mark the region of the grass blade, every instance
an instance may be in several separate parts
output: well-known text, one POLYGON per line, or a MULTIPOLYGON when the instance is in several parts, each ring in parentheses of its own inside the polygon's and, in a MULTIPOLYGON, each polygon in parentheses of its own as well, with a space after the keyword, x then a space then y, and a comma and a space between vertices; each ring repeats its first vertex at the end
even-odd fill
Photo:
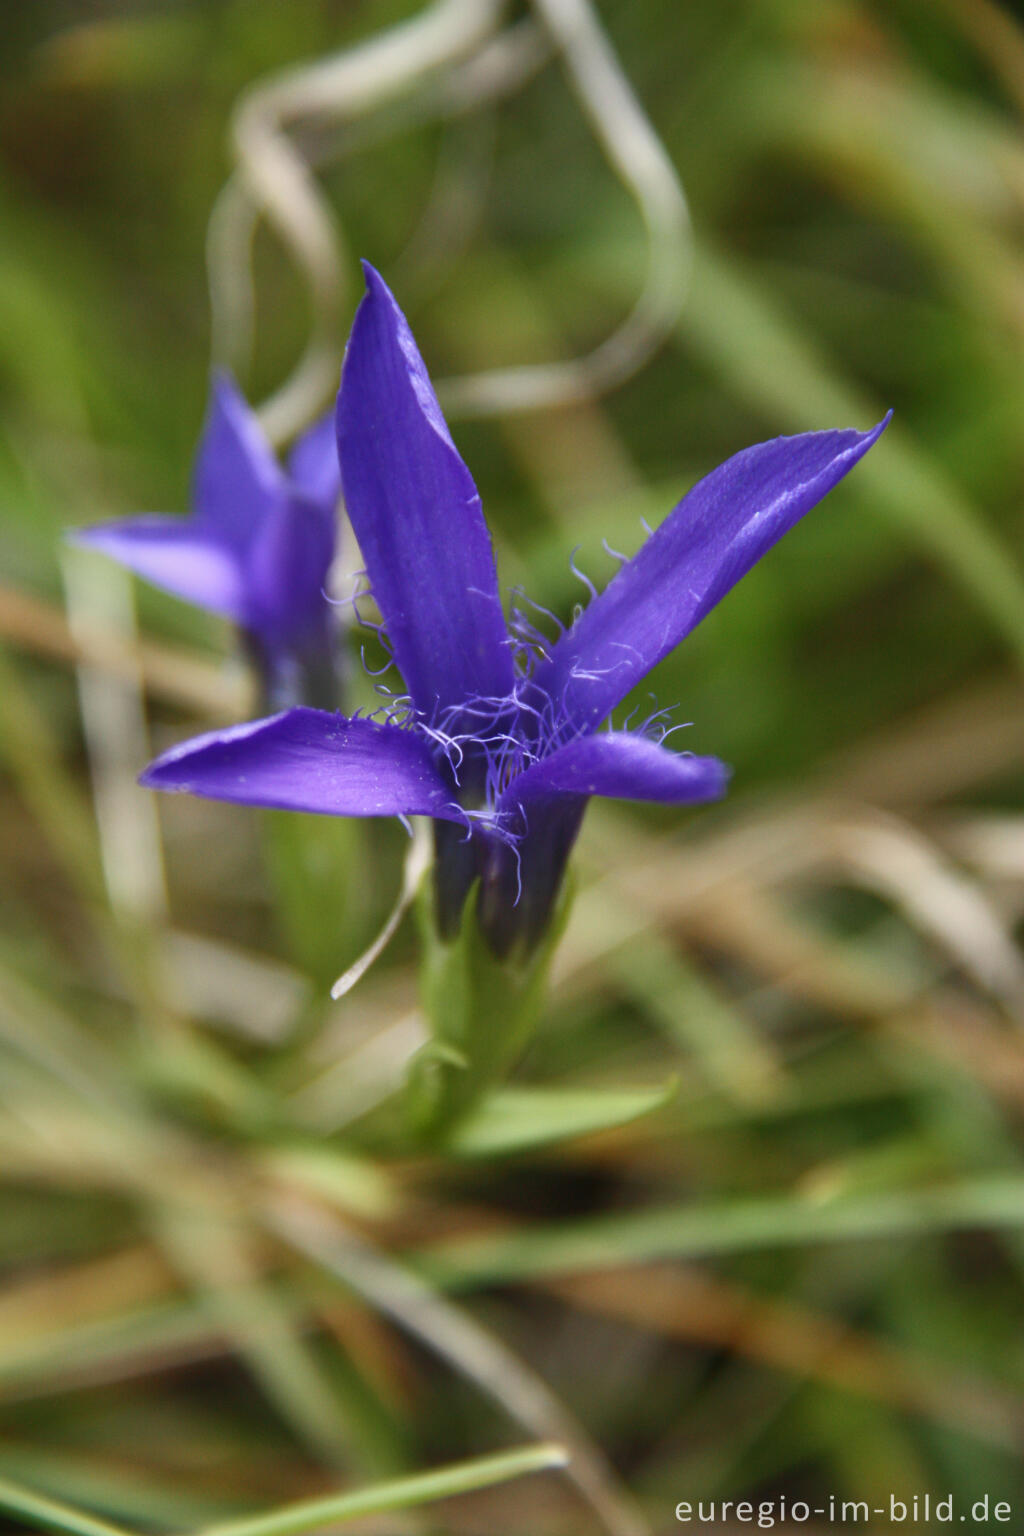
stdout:
POLYGON ((559 1445, 541 1444, 464 1462, 380 1483, 365 1489, 294 1503, 270 1512, 207 1528, 200 1536, 294 1536, 364 1516, 406 1508, 451 1497, 543 1470, 559 1468, 566 1464, 567 1454, 559 1445))
POLYGON ((50 1531, 67 1533, 71 1536, 128 1536, 126 1529, 93 1517, 75 1508, 41 1495, 5 1479, 0 1479, 0 1506, 30 1524, 50 1531))
POLYGON ((716 1204, 659 1208, 523 1230, 512 1234, 461 1240, 419 1255, 430 1279, 454 1290, 575 1271, 581 1272, 662 1258, 694 1257, 840 1241, 860 1241, 975 1228, 1024 1228, 1024 1180, 1019 1175, 996 1174, 940 1187, 884 1191, 870 1196, 823 1201, 790 1194, 724 1201, 716 1204))

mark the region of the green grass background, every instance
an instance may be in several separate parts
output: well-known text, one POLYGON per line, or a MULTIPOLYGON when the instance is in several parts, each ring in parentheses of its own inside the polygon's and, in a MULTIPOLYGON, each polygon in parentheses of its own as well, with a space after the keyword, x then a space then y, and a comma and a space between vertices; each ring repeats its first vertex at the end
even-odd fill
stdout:
MULTIPOLYGON (((517 1079, 538 1092, 495 1107, 449 1156, 413 1156, 375 1133, 372 1108, 399 1079, 417 1004, 412 923, 346 1001, 329 1006, 325 988, 373 936, 397 891, 406 842, 398 827, 268 817, 192 802, 161 804, 166 900, 145 795, 131 786, 128 737, 106 767, 83 732, 73 659, 83 628, 125 595, 91 564, 61 578, 61 530, 138 509, 182 509, 209 376, 206 221, 229 168, 227 129, 236 96, 258 77, 368 38, 416 9, 390 0, 184 0, 133 4, 38 1, 6 12, 0 39, 0 1358, 0 1476, 136 1530, 192 1529, 563 1434, 566 1411, 636 1518, 667 1532, 680 1499, 984 1497, 1021 1509, 1024 962, 1016 938, 1024 903, 1024 30, 994 0, 635 0, 597 6, 608 36, 685 185, 696 229, 692 285, 673 336, 640 374, 586 407, 455 424, 494 530, 503 579, 565 616, 581 595, 567 555, 600 582, 612 569, 601 540, 631 552, 693 479, 742 446, 781 432, 895 420, 879 448, 652 677, 659 702, 680 702, 688 748, 721 754, 736 770, 729 804, 698 816, 594 807, 579 849, 580 889, 540 1034, 517 1079), (371 1254, 444 1298, 450 1347, 422 1295, 390 1306, 371 1254), (518 1370, 550 1392, 516 1414, 518 1370), (481 1339, 505 1352, 482 1386, 481 1339)), ((491 112, 445 126, 415 122, 351 143, 321 174, 350 246, 391 277, 435 374, 567 357, 597 344, 626 313, 644 276, 643 231, 555 65, 491 112)), ((140 642, 126 619, 86 677, 134 721, 140 656, 153 750, 244 707, 228 638, 211 620, 140 586, 140 642)), ((599 1519, 558 1474, 503 1484, 401 1517, 423 1531, 586 1532, 599 1519)), ((259 400, 294 366, 307 332, 307 296, 282 247, 263 229, 255 242, 256 346, 242 385, 259 400)), ((60 1525, 10 1492, 11 1519, 60 1525)), ((353 696, 369 697, 353 646, 353 696)))

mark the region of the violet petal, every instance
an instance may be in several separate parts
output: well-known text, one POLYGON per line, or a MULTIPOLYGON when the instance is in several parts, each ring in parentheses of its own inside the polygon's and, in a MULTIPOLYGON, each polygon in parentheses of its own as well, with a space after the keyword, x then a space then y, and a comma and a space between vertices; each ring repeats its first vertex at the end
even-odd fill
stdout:
POLYGON ((244 550, 270 510, 287 493, 287 483, 255 415, 229 377, 223 373, 215 378, 212 395, 195 468, 193 502, 199 523, 237 550, 244 550))
POLYGON ((289 455, 287 465, 288 477, 294 487, 318 503, 334 510, 340 497, 341 487, 336 428, 333 410, 325 415, 296 440, 289 455))
POLYGON ((557 700, 575 727, 590 730, 602 721, 648 671, 681 642, 770 547, 837 484, 875 442, 889 421, 888 416, 869 432, 825 431, 778 438, 737 453, 694 486, 602 593, 590 603, 570 630, 560 637, 534 675, 536 687, 557 700))
POLYGON ((247 625, 272 650, 286 650, 301 645, 305 639, 324 634, 328 618, 327 580, 334 553, 336 525, 334 508, 327 502, 315 502, 303 496, 293 495, 281 499, 266 517, 250 549, 246 563, 247 625))
POLYGON ((244 622, 247 598, 240 561, 231 549, 197 527, 194 519, 160 514, 146 514, 73 531, 69 536, 71 541, 97 550, 117 560, 143 578, 189 602, 225 616, 239 623, 244 622))
POLYGON ((498 808, 506 811, 524 805, 528 819, 530 803, 564 797, 585 798, 592 796, 672 803, 697 803, 719 798, 725 793, 730 770, 717 758, 676 753, 636 733, 622 731, 585 735, 570 742, 516 776, 502 797, 498 808))
POLYGON ((255 806, 326 814, 363 816, 420 814, 461 821, 464 814, 453 804, 451 790, 440 776, 423 741, 412 732, 393 726, 302 707, 267 718, 208 733, 169 750, 148 767, 139 780, 145 786, 255 806))
POLYGON ((344 363, 337 412, 338 442, 345 502, 396 662, 416 706, 428 716, 475 698, 507 695, 514 683, 512 660, 500 602, 492 548, 474 481, 454 445, 407 322, 381 277, 364 263, 367 291, 357 311, 344 363))

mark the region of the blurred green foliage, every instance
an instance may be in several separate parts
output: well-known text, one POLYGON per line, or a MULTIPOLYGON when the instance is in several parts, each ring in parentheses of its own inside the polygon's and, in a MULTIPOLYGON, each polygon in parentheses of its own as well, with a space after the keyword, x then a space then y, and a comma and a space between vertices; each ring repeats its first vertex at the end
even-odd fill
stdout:
MULTIPOLYGON (((696 230, 693 281, 672 342, 608 398, 572 409, 454 426, 481 489, 504 578, 564 617, 583 596, 566 551, 598 582, 615 569, 601 542, 631 552, 695 477, 746 444, 777 433, 896 418, 881 446, 658 671, 652 686, 694 723, 684 741, 734 764, 733 800, 701 818, 595 809, 581 847, 582 883, 544 1028, 515 1089, 450 1162, 386 1155, 366 1128, 415 1037, 415 937, 406 928, 350 999, 328 1008, 325 988, 376 932, 401 878, 402 832, 175 802, 161 807, 170 897, 119 898, 110 827, 149 815, 122 777, 112 810, 78 714, 59 554, 63 527, 143 508, 183 508, 209 373, 206 224, 230 166, 226 135, 235 98, 256 78, 370 37, 418 9, 397 0, 40 0, 6 9, 0 39, 0 820, 4 829, 0 967, 0 1473, 129 1525, 180 1528, 492 1449, 510 1433, 465 1364, 482 1325, 543 1376, 619 1470, 659 1530, 680 1498, 940 1493, 1021 1500, 1023 1171, 1020 1163, 1024 721, 1024 33, 994 0, 732 0, 712 6, 653 0, 598 4, 604 27, 687 189, 696 230), (289 1200, 411 1264, 452 1293, 458 1347, 445 1368, 382 1319, 357 1261, 291 1242, 270 1215, 289 1200)), ((356 252, 392 279, 435 374, 569 357, 598 343, 626 313, 644 277, 643 228, 552 63, 486 116, 325 139, 321 182, 356 252)), ((187 735, 237 696, 227 637, 207 618, 139 587, 155 743, 187 735)), ((255 241, 256 345, 244 388, 259 400, 292 368, 307 334, 308 297, 279 243, 263 228, 255 241)), ((446 1506, 445 1530, 586 1530, 593 1518, 549 1478, 446 1506)), ((353 650, 354 695, 372 697, 353 650)))

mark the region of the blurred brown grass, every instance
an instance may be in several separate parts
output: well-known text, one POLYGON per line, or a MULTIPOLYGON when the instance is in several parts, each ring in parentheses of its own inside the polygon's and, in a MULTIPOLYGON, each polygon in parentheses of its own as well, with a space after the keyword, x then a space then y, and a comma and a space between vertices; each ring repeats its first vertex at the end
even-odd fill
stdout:
MULTIPOLYGON (((156 595, 87 565, 60 566, 61 527, 140 506, 182 506, 207 364, 203 245, 233 99, 256 76, 373 34, 414 6, 249 3, 175 9, 27 7, 4 40, 0 376, 3 920, 0 930, 0 1474, 139 1528, 188 1527, 492 1449, 514 1437, 572 1438, 582 1489, 618 1529, 669 1530, 682 1497, 1020 1497, 1024 877, 1021 543, 1022 41, 1010 11, 980 0, 930 6, 784 0, 682 9, 667 0, 599 7, 606 30, 687 188, 696 228, 695 276, 673 339, 637 377, 600 400, 456 428, 499 535, 502 572, 563 614, 579 596, 564 551, 603 580, 602 538, 631 549, 697 473, 758 436, 898 414, 891 442, 745 584, 655 679, 660 701, 680 699, 693 744, 735 763, 730 802, 692 820, 594 806, 579 853, 580 890, 523 1086, 610 1091, 678 1083, 667 1104, 619 1129, 474 1157, 415 1158, 384 1136, 386 1107, 420 1038, 413 937, 405 931, 347 1000, 330 1005, 325 987, 374 934, 399 883, 404 837, 394 828, 266 819, 183 800, 155 809, 133 782, 143 750, 246 710, 246 682, 214 625, 156 595)), ((554 68, 489 112, 441 128, 413 120, 347 147, 324 129, 322 184, 355 249, 402 274, 425 351, 438 373, 562 359, 593 346, 625 315, 643 272, 643 236, 554 68)), ((246 387, 263 396, 287 374, 307 335, 303 290, 277 244, 255 242, 256 349, 246 387)), ((446 1530, 583 1530, 594 1523, 569 1481, 546 1476, 444 1505, 446 1530)))

